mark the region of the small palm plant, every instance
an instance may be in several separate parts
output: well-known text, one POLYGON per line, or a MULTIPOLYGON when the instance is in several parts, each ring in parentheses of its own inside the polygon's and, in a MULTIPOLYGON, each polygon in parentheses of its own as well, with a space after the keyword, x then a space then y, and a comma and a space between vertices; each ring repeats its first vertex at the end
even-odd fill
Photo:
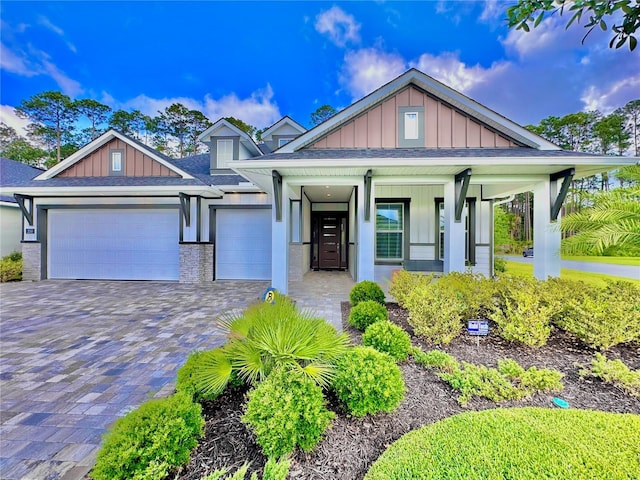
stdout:
POLYGON ((330 325, 322 319, 314 317, 311 313, 298 310, 288 297, 278 294, 274 304, 265 303, 252 305, 240 314, 231 315, 219 321, 220 326, 228 331, 228 341, 222 347, 203 353, 202 366, 195 376, 196 383, 202 392, 216 394, 222 392, 234 373, 246 383, 255 384, 263 380, 278 366, 300 371, 322 387, 329 386, 333 377, 335 361, 346 351, 349 341, 347 334, 340 334, 330 325))

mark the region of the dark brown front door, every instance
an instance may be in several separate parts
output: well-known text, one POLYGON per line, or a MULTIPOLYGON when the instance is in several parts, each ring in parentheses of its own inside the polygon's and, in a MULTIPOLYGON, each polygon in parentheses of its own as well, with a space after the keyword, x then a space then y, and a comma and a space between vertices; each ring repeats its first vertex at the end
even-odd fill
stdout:
POLYGON ((340 268, 340 230, 341 224, 340 219, 337 215, 331 214, 321 215, 319 221, 319 268, 324 269, 335 269, 340 268))

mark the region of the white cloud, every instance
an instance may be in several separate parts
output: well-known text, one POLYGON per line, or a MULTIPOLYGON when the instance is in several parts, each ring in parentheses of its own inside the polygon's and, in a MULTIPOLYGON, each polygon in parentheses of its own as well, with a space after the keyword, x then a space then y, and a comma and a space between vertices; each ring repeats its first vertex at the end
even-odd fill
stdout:
POLYGON ((43 60, 43 66, 46 72, 58 85, 63 93, 73 98, 84 92, 84 90, 80 83, 70 78, 56 66, 47 60, 43 60))
POLYGON ((628 101, 639 98, 640 86, 640 74, 634 75, 636 76, 620 79, 602 87, 593 85, 588 86, 583 93, 581 100, 584 104, 584 109, 587 111, 597 110, 604 114, 608 114, 617 108, 624 106, 628 101))
POLYGON ((347 52, 344 58, 344 63, 340 78, 341 83, 350 95, 356 100, 368 94, 403 73, 406 69, 406 62, 400 55, 389 53, 373 48, 370 48, 347 52))
POLYGON ((7 105, 0 105, 0 120, 7 125, 15 129, 18 134, 23 136, 27 135, 26 127, 30 124, 29 120, 19 117, 16 112, 14 107, 7 105))
POLYGON ((77 49, 74 44, 67 40, 65 36, 64 30, 59 27, 51 22, 47 17, 40 15, 38 18, 38 23, 49 30, 56 34, 64 39, 67 46, 73 53, 77 53, 77 49))
POLYGON ((37 75, 41 73, 33 65, 29 65, 29 61, 26 59, 24 54, 11 51, 5 44, 0 44, 0 48, 2 53, 0 56, 0 68, 19 75, 28 77, 37 75))
POLYGON ((316 16, 315 30, 322 34, 326 34, 333 43, 340 47, 344 47, 348 42, 355 43, 359 43, 360 37, 359 33, 361 25, 355 20, 354 16, 345 12, 337 6, 332 7, 316 16))
POLYGON ((478 20, 485 22, 489 22, 493 20, 500 19, 505 17, 505 12, 507 7, 507 3, 503 0, 485 0, 483 3, 483 10, 478 20))
POLYGON ((107 94, 103 94, 103 99, 112 102, 108 103, 112 108, 128 110, 138 110, 142 113, 149 116, 157 116, 159 111, 161 111, 175 103, 181 104, 190 109, 201 110, 203 106, 201 102, 187 97, 174 97, 152 98, 144 94, 138 96, 121 104, 113 101, 113 97, 107 94))

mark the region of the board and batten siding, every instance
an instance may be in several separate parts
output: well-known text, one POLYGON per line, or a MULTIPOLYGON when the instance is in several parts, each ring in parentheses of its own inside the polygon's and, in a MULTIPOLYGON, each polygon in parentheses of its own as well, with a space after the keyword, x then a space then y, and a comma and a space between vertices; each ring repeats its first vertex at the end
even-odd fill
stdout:
POLYGON ((168 176, 177 177, 178 174, 122 140, 115 138, 63 171, 56 176, 61 177, 104 177, 109 176, 110 150, 124 150, 124 176, 134 177, 151 176, 168 176))
POLYGON ((383 101, 312 144, 309 148, 320 149, 381 148, 398 148, 398 107, 424 107, 424 136, 426 148, 500 148, 519 147, 518 143, 498 133, 465 114, 413 86, 409 86, 395 95, 383 101))

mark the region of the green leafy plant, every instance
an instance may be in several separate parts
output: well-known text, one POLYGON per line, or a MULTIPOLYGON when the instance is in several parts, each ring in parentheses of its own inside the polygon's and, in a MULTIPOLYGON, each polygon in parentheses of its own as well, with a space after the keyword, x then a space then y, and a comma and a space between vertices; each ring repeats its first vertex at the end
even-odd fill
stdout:
POLYGON ((350 293, 350 301, 353 307, 354 306, 361 302, 370 300, 375 301, 381 305, 385 305, 385 296, 380 286, 374 281, 365 280, 355 284, 350 293))
POLYGON ((225 345, 217 349, 204 353, 201 361, 202 365, 194 374, 196 386, 204 395, 216 394, 222 391, 235 375, 245 383, 255 384, 263 380, 276 368, 280 366, 301 372, 322 386, 328 386, 334 373, 334 363, 346 350, 349 340, 346 334, 339 334, 331 325, 307 312, 301 312, 286 296, 276 295, 276 300, 274 304, 263 303, 251 306, 241 314, 223 319, 221 326, 229 331, 229 339, 225 345))
POLYGON ((192 402, 188 395, 177 394, 167 398, 150 400, 118 420, 104 437, 102 446, 97 455, 96 465, 89 475, 95 480, 122 480, 134 478, 138 480, 153 480, 162 478, 171 468, 188 463, 191 450, 195 447, 202 434, 204 424, 200 405, 192 402))
POLYGON ((414 289, 420 285, 427 285, 433 281, 434 274, 424 275, 417 273, 413 273, 403 269, 394 272, 392 276, 389 288, 389 292, 396 300, 401 307, 406 308, 406 304, 408 296, 414 289))
POLYGON ((548 292, 538 280, 521 277, 502 276, 497 282, 496 295, 497 301, 488 317, 498 325, 499 333, 506 340, 519 342, 532 347, 539 347, 545 345, 551 332, 551 320, 561 307, 554 297, 544 294, 548 292))
POLYGON ((506 260, 500 257, 494 257, 494 272, 498 273, 502 273, 506 272, 507 267, 507 263, 506 260))
POLYGON ((248 400, 242 421, 249 425, 265 455, 273 458, 290 453, 298 446, 305 451, 311 451, 319 441, 335 415, 326 408, 321 388, 299 371, 291 371, 284 368, 279 368, 271 373, 268 378, 248 394, 248 400))
MULTIPOLYGON (((262 476, 262 480, 286 480, 290 467, 290 460, 284 457, 279 460, 272 458, 268 459, 265 465, 262 476)), ((224 476, 224 480, 245 480, 249 465, 244 463, 233 475, 228 475, 228 470, 227 468, 215 470, 201 479, 203 480, 222 480, 224 476)), ((250 480, 258 480, 258 475, 254 472, 250 475, 250 480)))
POLYGON ((23 261, 21 252, 14 252, 0 259, 0 282, 8 282, 22 279, 23 261))
POLYGON ((366 300, 368 301, 363 301, 352 307, 348 319, 349 324, 360 330, 364 330, 371 324, 381 321, 386 321, 388 318, 388 312, 385 306, 373 300, 366 300))
POLYGON ((408 322, 414 329, 415 334, 424 337, 435 344, 447 344, 460 334, 463 326, 462 322, 465 305, 460 297, 452 294, 447 288, 440 287, 437 282, 427 285, 419 285, 407 296, 406 305, 408 312, 408 322))
POLYGON ((585 368, 580 371, 580 376, 591 376, 602 379, 605 383, 610 383, 617 386, 628 393, 634 396, 640 396, 640 370, 632 370, 621 360, 608 360, 604 354, 596 353, 594 358, 591 363, 590 368, 585 368))
POLYGON ((463 320, 478 318, 485 318, 492 309, 493 305, 493 290, 494 282, 479 274, 455 272, 451 272, 438 278, 432 286, 447 292, 451 298, 456 297, 460 300, 463 309, 461 313, 463 320))
POLYGON ((409 335, 400 327, 388 321, 383 320, 373 323, 367 327, 362 337, 362 341, 363 345, 372 347, 381 352, 387 353, 397 361, 404 361, 407 357, 411 343, 409 335))
POLYGON ((473 396, 478 396, 487 398, 496 402, 511 399, 520 398, 520 394, 514 385, 510 383, 508 379, 497 370, 480 365, 476 365, 465 362, 462 363, 463 368, 450 373, 444 372, 438 374, 439 378, 447 382, 454 389, 459 391, 460 395, 457 401, 462 405, 466 405, 473 396))
POLYGON ((342 356, 337 363, 337 372, 332 384, 336 394, 343 403, 350 414, 359 417, 380 412, 390 412, 395 410, 404 396, 405 386, 401 371, 390 356, 380 352, 370 347, 354 347, 342 356))
POLYGON ((460 369, 460 364, 453 356, 440 350, 432 350, 426 353, 419 347, 411 347, 410 353, 416 363, 432 368, 438 368, 443 371, 451 373, 460 369))

